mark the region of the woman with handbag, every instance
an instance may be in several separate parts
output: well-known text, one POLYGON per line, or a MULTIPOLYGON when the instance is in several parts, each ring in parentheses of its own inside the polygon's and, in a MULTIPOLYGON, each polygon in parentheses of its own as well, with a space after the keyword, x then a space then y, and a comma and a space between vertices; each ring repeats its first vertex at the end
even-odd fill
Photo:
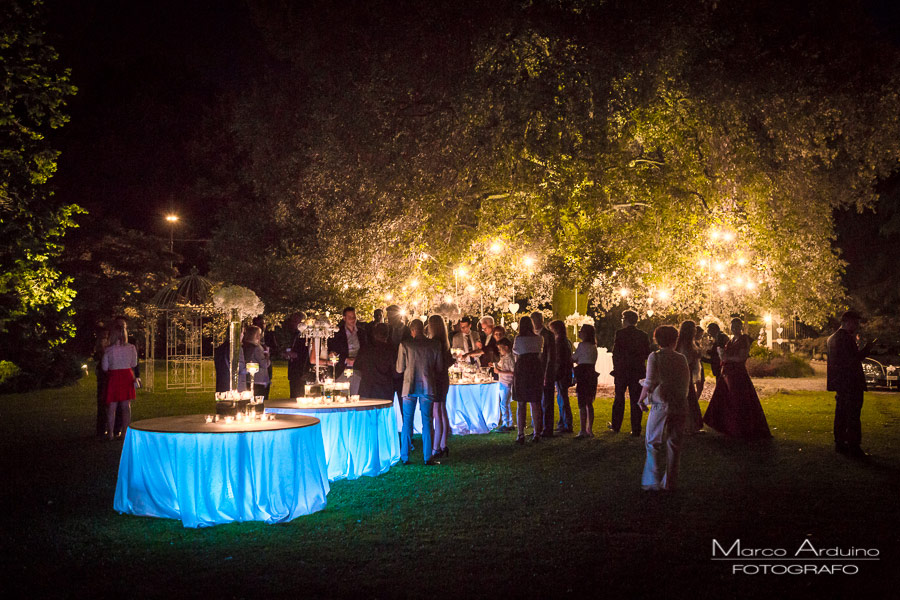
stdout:
POLYGON ((121 432, 119 438, 126 431, 131 419, 130 401, 135 399, 135 380, 134 369, 138 366, 136 347, 128 342, 127 330, 124 324, 117 321, 110 330, 109 339, 109 345, 104 352, 101 363, 101 370, 106 373, 106 389, 105 398, 107 413, 107 440, 114 440, 116 436, 114 429, 117 410, 121 410, 121 432))

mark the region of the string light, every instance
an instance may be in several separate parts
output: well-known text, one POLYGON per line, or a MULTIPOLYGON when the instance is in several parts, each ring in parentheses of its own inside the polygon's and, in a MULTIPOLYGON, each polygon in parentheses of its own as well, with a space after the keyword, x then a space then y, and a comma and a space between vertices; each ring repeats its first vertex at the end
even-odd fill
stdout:
POLYGON ((658 296, 660 300, 664 301, 668 299, 669 297, 669 291, 664 289, 658 291, 658 296))
POLYGON ((731 232, 729 231, 724 233, 723 237, 726 242, 731 242, 735 239, 735 235, 731 232))
POLYGON ((721 261, 717 261, 714 266, 715 270, 720 273, 724 270, 725 266, 721 261))
POLYGON ((705 269, 708 265, 708 260, 704 258, 699 261, 700 266, 705 269))
POLYGON ((393 294, 389 292, 385 296, 385 300, 387 301, 391 301, 393 298, 393 294))
POLYGON ((466 291, 470 293, 470 294, 476 291, 476 289, 474 285, 469 285, 466 287, 466 291))
POLYGON ((535 262, 534 258, 530 256, 526 256, 523 260, 524 265, 529 268, 533 266, 535 262))
POLYGON ((619 291, 619 293, 623 298, 628 296, 629 295, 629 291, 628 289, 623 287, 619 291))
POLYGON ((495 254, 499 254, 502 250, 503 248, 503 244, 498 241, 494 241, 490 247, 490 251, 495 254))
POLYGON ((720 233, 718 229, 712 229, 709 234, 711 239, 714 241, 718 240, 720 236, 720 233))
POLYGON ((728 290, 728 286, 725 284, 721 284, 718 286, 718 290, 721 292, 725 292, 728 290))
POLYGON ((414 289, 418 287, 419 283, 418 279, 414 279, 412 280, 411 280, 409 285, 414 289))
POLYGON ((454 300, 453 296, 448 294, 444 296, 444 299, 445 303, 450 304, 452 304, 454 300))

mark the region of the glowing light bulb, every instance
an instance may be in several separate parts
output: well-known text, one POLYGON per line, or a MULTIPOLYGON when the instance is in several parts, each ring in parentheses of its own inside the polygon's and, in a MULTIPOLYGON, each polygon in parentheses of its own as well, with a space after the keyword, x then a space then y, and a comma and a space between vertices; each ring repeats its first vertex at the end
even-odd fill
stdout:
POLYGON ((756 285, 753 281, 747 281, 745 287, 747 288, 745 289, 751 290, 755 289, 756 285))
POLYGON ((721 272, 724 270, 725 266, 721 261, 717 261, 714 266, 714 268, 717 272, 721 272))
POLYGON ((740 256, 737 260, 738 265, 743 266, 745 265, 747 261, 745 260, 747 259, 742 256, 740 256))
POLYGON ((490 247, 490 251, 495 254, 499 254, 502 250, 503 248, 502 244, 498 241, 496 241, 492 243, 490 247))
POLYGON ((664 301, 668 299, 670 295, 668 290, 663 289, 658 291, 658 295, 659 299, 664 301))
POLYGON ((703 268, 706 268, 708 265, 709 264, 707 259, 702 259, 699 261, 699 265, 703 268))
POLYGON ((457 268, 457 272, 460 277, 462 277, 466 276, 468 271, 466 267, 462 265, 461 265, 457 268))
POLYGON ((629 291, 628 289, 623 287, 619 290, 619 294, 623 297, 627 297, 629 295, 629 291))
POLYGON ((726 242, 730 242, 734 240, 735 236, 733 232, 728 231, 723 234, 723 238, 726 242))
POLYGON ((526 256, 523 260, 524 265, 529 268, 533 266, 535 262, 534 258, 530 256, 526 256))
POLYGON ((476 289, 474 285, 469 285, 465 288, 467 292, 472 293, 476 291, 476 289))
POLYGON ((721 292, 725 292, 728 290, 728 286, 725 284, 721 284, 718 286, 718 290, 721 292))
POLYGON ((771 324, 773 319, 771 314, 766 314, 764 317, 764 322, 767 324, 771 324))
POLYGON ((418 287, 419 283, 418 279, 414 279, 412 280, 411 280, 409 285, 414 289, 418 287))
POLYGON ((718 229, 712 229, 710 232, 709 237, 710 235, 711 240, 715 241, 719 239, 720 235, 721 235, 718 229))
POLYGON ((393 299, 393 294, 391 293, 387 293, 385 296, 385 300, 390 301, 393 299))
POLYGON ((453 296, 448 294, 444 296, 444 302, 448 304, 452 304, 454 300, 453 296))
POLYGON ((736 279, 736 283, 739 285, 743 285, 744 284, 744 280, 743 277, 737 277, 736 279))
POLYGON ((407 315, 407 311, 406 308, 402 308, 400 311, 400 315, 402 316, 406 316, 407 315))

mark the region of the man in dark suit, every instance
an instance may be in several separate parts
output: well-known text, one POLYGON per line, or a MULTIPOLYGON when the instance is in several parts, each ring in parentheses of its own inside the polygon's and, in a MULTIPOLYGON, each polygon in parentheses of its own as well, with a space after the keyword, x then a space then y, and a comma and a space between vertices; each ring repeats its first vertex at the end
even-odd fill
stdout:
MULTIPOLYGON (((386 308, 387 325, 389 329, 388 342, 392 345, 395 356, 399 349, 400 344, 411 337, 410 330, 405 324, 403 320, 403 313, 398 305, 391 305, 386 308)), ((403 375, 395 373, 393 383, 398 402, 402 401, 403 375)))
POLYGON ((543 375, 542 410, 543 417, 541 438, 550 438, 554 436, 556 393, 556 369, 557 365, 555 337, 551 331, 543 326, 544 318, 542 312, 536 311, 530 314, 535 333, 542 337, 542 348, 540 357, 543 375))
POLYGON ((298 326, 307 318, 303 312, 291 314, 285 325, 287 330, 292 337, 290 347, 285 351, 285 355, 288 360, 287 374, 290 388, 290 398, 296 398, 304 396, 304 383, 310 365, 309 360, 309 349, 306 338, 299 333, 298 326))
POLYGON ((874 340, 869 342, 863 349, 859 349, 856 337, 860 324, 863 320, 857 311, 846 311, 841 318, 841 327, 827 340, 827 390, 836 392, 836 406, 834 424, 835 451, 857 458, 863 458, 868 455, 861 449, 861 425, 860 416, 866 384, 861 361, 869 351, 874 340))
POLYGON ((343 311, 343 319, 338 325, 338 330, 328 343, 328 351, 338 353, 339 360, 335 369, 335 377, 340 377, 345 368, 352 368, 360 349, 368 343, 367 331, 358 324, 355 307, 346 307, 343 311))
POLYGON ((627 310, 623 313, 623 328, 616 332, 613 350, 613 372, 615 387, 615 393, 612 411, 612 420, 607 427, 614 432, 619 432, 624 418, 625 392, 628 391, 630 402, 631 436, 640 436, 642 425, 642 411, 638 404, 642 388, 639 381, 645 376, 645 363, 650 352, 649 336, 636 327, 638 316, 635 311, 627 310))

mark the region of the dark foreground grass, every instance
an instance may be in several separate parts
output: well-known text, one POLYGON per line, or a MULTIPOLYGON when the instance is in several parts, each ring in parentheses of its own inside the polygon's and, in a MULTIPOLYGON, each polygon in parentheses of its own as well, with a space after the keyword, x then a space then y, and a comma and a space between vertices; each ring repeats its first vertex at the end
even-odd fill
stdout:
MULTIPOLYGON (((512 435, 496 434, 453 438, 451 457, 438 467, 398 466, 382 477, 334 483, 324 511, 281 525, 245 523, 191 531, 175 521, 118 515, 111 509, 121 444, 102 444, 93 440, 93 381, 88 379, 68 389, 0 397, 0 440, 3 480, 0 507, 3 537, 0 583, 5 597, 368 597, 555 597, 559 596, 701 598, 768 597, 773 598, 898 597, 900 460, 900 395, 868 394, 863 415, 865 447, 874 455, 868 463, 855 462, 833 453, 830 431, 833 400, 822 393, 791 393, 763 400, 775 438, 771 443, 742 444, 709 432, 689 439, 684 453, 680 492, 673 496, 647 495, 638 486, 644 455, 642 440, 605 432, 611 402, 597 399, 596 439, 581 442, 567 436, 536 445, 514 446, 512 435), (807 537, 817 547, 878 548, 881 560, 858 563, 857 575, 732 575, 730 563, 710 561, 713 538, 728 546, 738 537, 745 547, 778 547, 793 553, 807 537)), ((134 404, 135 419, 211 411, 209 397, 179 393, 142 394, 134 404)), ((283 369, 278 371, 275 397, 286 394, 283 369)))

